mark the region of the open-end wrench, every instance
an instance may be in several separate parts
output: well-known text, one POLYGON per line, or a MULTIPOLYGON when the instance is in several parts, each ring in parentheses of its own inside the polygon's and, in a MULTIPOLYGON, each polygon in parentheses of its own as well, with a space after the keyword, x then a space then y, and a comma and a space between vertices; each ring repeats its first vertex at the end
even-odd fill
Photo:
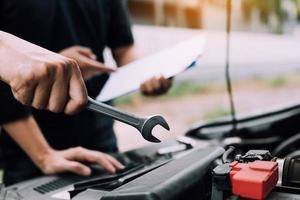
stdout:
POLYGON ((170 130, 168 123, 165 120, 162 116, 157 115, 144 118, 141 118, 129 113, 122 111, 119 110, 113 107, 103 103, 96 101, 89 97, 89 101, 87 107, 86 106, 87 109, 92 111, 97 112, 110 117, 114 119, 122 122, 132 126, 139 130, 143 137, 145 139, 148 141, 157 143, 161 141, 160 140, 152 135, 152 130, 156 125, 160 125, 165 128, 165 129, 170 130))

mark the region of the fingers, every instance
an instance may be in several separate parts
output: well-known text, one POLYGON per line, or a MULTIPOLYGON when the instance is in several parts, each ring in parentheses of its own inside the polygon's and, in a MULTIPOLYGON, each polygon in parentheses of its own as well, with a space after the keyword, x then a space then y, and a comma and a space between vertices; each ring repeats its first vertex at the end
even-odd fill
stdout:
POLYGON ((10 84, 14 97, 23 104, 31 106, 37 109, 46 109, 52 112, 60 112, 65 111, 66 114, 72 114, 77 112, 85 106, 87 102, 87 91, 79 68, 76 62, 54 54, 55 56, 46 61, 42 60, 32 62, 29 66, 23 68, 23 70, 19 72, 19 76, 14 79, 10 84))
POLYGON ((70 161, 66 160, 61 166, 62 166, 61 172, 71 172, 79 175, 86 176, 90 176, 91 174, 91 169, 88 167, 78 162, 74 161, 70 161))
MULTIPOLYGON (((67 114, 73 113, 81 109, 87 102, 87 92, 78 66, 75 62, 70 60, 65 57, 42 48, 12 36, 9 35, 5 35, 10 42, 4 44, 3 56, 8 58, 4 62, 6 68, 3 67, 1 77, 10 87, 16 99, 22 103, 38 109, 47 109, 53 112, 59 112, 65 110, 67 114)), ((79 51, 89 56, 91 60, 96 58, 94 54, 88 49, 83 48, 79 51)), ((64 53, 68 54, 69 51, 64 53)))
POLYGON ((51 91, 51 86, 53 82, 53 80, 48 79, 37 85, 35 92, 34 97, 32 100, 32 106, 37 109, 42 109, 46 108, 49 102, 49 99, 51 91))
POLYGON ((22 70, 20 73, 22 74, 21 77, 17 78, 18 82, 17 84, 12 83, 11 88, 15 98, 25 105, 29 105, 37 109, 44 109, 47 107, 49 99, 51 89, 51 85, 53 84, 55 77, 55 69, 54 65, 50 65, 49 63, 37 63, 34 65, 38 66, 34 72, 27 70, 22 70))
POLYGON ((119 170, 124 168, 124 165, 122 164, 117 160, 113 157, 107 154, 104 154, 109 161, 119 170))
POLYGON ((71 74, 71 69, 72 67, 70 63, 66 63, 62 65, 61 66, 61 67, 56 69, 55 80, 51 87, 47 109, 57 113, 64 111, 64 110, 68 97, 69 82, 71 74))
POLYGON ((117 170, 125 168, 124 167, 122 164, 112 157, 106 154, 100 152, 88 150, 80 147, 76 147, 78 148, 69 149, 67 153, 67 159, 72 160, 83 161, 87 161, 93 163, 95 163, 101 166, 107 171, 111 173, 115 173, 117 170))
POLYGON ((116 172, 118 168, 115 166, 114 165, 106 156, 107 155, 101 154, 96 154, 98 155, 94 154, 96 155, 86 155, 89 162, 97 163, 97 164, 101 166, 107 171, 110 173, 116 173, 116 172))
POLYGON ((159 95, 164 93, 168 91, 172 84, 172 80, 166 79, 162 76, 158 78, 153 78, 147 81, 142 84, 141 83, 140 89, 141 91, 144 95, 153 96, 159 95))
POLYGON ((101 166, 107 171, 110 173, 115 173, 117 170, 122 169, 125 167, 119 162, 115 159, 108 155, 100 152, 83 149, 82 154, 78 154, 80 159, 90 162, 95 163, 101 166))
POLYGON ((50 152, 45 154, 41 157, 43 159, 39 159, 35 160, 36 163, 43 173, 48 175, 67 172, 71 172, 80 175, 87 176, 91 175, 91 169, 83 164, 74 160, 68 160, 66 154, 67 154, 69 150, 61 151, 51 150, 50 152))
POLYGON ((141 85, 141 90, 144 95, 156 95, 160 90, 162 86, 160 83, 159 79, 157 78, 152 78, 145 82, 141 85))
POLYGON ((80 55, 79 56, 78 54, 77 59, 80 64, 80 68, 84 79, 87 80, 93 77, 102 73, 111 73, 116 71, 116 69, 108 67, 102 63, 99 62, 90 58, 80 55))
POLYGON ((97 61, 84 56, 79 55, 78 59, 79 59, 82 64, 83 62, 85 66, 89 67, 90 72, 91 71, 104 73, 109 73, 114 72, 117 70, 115 69, 104 65, 104 64, 97 61))
POLYGON ((93 151, 85 149, 81 147, 77 147, 75 148, 71 148, 66 150, 60 151, 53 150, 42 159, 42 162, 38 161, 37 164, 40 168, 45 174, 53 174, 67 172, 71 172, 80 175, 87 176, 91 175, 91 169, 87 166, 81 163, 84 162, 88 162, 97 164, 103 167, 107 171, 111 173, 115 173, 116 171, 124 168, 125 167, 114 158, 106 154, 97 151, 93 151))
POLYGON ((87 91, 83 80, 78 66, 76 63, 73 63, 73 66, 70 80, 68 86, 69 84, 69 98, 67 104, 66 102, 65 110, 64 110, 66 114, 73 114, 78 112, 79 111, 87 104, 88 100, 87 91))
POLYGON ((82 75, 85 80, 87 80, 92 77, 99 74, 100 73, 109 73, 117 71, 113 68, 105 66, 103 63, 97 61, 97 57, 92 51, 90 48, 79 46, 74 46, 68 48, 61 51, 60 54, 72 59, 76 60, 79 65, 82 75))
POLYGON ((159 82, 160 80, 161 86, 162 84, 163 92, 164 92, 168 91, 172 85, 173 81, 173 79, 172 78, 168 79, 166 79, 162 76, 161 75, 159 82))

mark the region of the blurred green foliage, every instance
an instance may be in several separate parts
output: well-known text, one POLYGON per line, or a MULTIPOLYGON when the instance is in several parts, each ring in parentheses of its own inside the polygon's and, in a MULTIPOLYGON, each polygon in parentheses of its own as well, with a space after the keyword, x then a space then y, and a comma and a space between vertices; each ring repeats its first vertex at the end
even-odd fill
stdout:
POLYGON ((187 95, 192 94, 197 94, 204 93, 208 90, 208 86, 197 82, 191 81, 184 81, 176 83, 174 85, 167 94, 166 97, 178 97, 187 95))
POLYGON ((133 104, 133 98, 136 98, 134 97, 138 95, 125 95, 127 96, 122 96, 117 98, 117 99, 114 100, 114 104, 117 105, 129 105, 133 104))
POLYGON ((282 76, 278 76, 267 80, 270 86, 275 88, 282 87, 283 87, 288 84, 289 80, 288 81, 288 77, 282 76))
POLYGON ((220 106, 221 107, 216 107, 209 111, 204 114, 204 119, 209 121, 211 120, 215 120, 223 117, 231 115, 230 114, 230 113, 229 109, 225 108, 220 106))
MULTIPOLYGON (((208 85, 204 85, 198 82, 192 81, 181 81, 183 82, 178 82, 174 83, 174 84, 167 94, 160 97, 165 99, 172 98, 180 97, 197 94, 202 94, 209 90, 209 86, 208 85)), ((121 97, 118 98, 113 102, 117 105, 132 105, 136 102, 144 101, 147 99, 140 94, 130 94, 132 95, 128 95, 121 97)))
POLYGON ((242 6, 243 12, 245 19, 248 19, 249 21, 254 10, 255 9, 259 10, 260 16, 260 20, 265 23, 268 23, 268 19, 273 9, 273 4, 274 0, 243 0, 242 2, 242 6))

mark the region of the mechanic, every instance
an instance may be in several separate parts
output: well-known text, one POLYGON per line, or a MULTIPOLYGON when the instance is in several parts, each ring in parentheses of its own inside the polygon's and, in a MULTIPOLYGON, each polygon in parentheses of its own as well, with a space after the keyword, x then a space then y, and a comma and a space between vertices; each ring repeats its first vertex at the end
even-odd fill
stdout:
MULTIPOLYGON (((3 0, 0 4, 0 28, 38 45, 76 60, 84 77, 89 96, 94 98, 98 95, 109 76, 109 73, 116 70, 103 64, 103 51, 106 46, 110 48, 118 66, 122 66, 136 59, 136 52, 127 11, 123 0, 49 0, 45 1, 33 0, 20 1, 16 0, 3 0)), ((31 109, 19 105, 18 113, 25 113, 22 117, 17 116, 3 126, 5 130, 0 139, 3 154, 4 172, 4 182, 8 185, 46 173, 51 174, 66 171, 71 171, 83 175, 90 175, 91 171, 87 166, 71 160, 85 160, 98 163, 111 172, 115 172, 121 165, 106 154, 99 152, 114 152, 118 151, 116 138, 113 129, 113 120, 98 114, 87 111, 71 116, 63 114, 57 114, 37 109, 31 109), (51 150, 40 151, 39 148, 30 151, 39 152, 37 158, 29 157, 30 153, 25 147, 21 146, 27 154, 8 136, 7 131, 12 135, 23 135, 23 139, 42 141, 44 147, 51 150), (76 152, 73 157, 69 155, 69 151, 76 152), (104 159, 99 162, 99 157, 104 159), (42 132, 45 138, 41 137, 42 132)), ((147 81, 141 85, 141 91, 147 95, 156 95, 164 93, 170 88, 172 81, 159 77, 147 81)), ((17 106, 8 101, 6 104, 8 108, 17 106)), ((2 86, 1 90, 8 94, 9 90, 2 86)))

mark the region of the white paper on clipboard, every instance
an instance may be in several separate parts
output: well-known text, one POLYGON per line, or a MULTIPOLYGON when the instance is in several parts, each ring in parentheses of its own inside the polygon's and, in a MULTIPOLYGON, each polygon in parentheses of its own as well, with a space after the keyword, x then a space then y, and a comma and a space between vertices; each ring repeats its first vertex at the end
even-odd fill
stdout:
POLYGON ((96 100, 104 102, 110 100, 111 100, 139 89, 141 83, 153 77, 157 77, 162 75, 166 78, 173 77, 182 72, 195 65, 196 63, 201 57, 203 53, 206 39, 204 35, 200 34, 202 35, 197 36, 173 46, 173 47, 163 50, 153 55, 136 61, 122 67, 116 72, 111 74, 110 77, 104 86, 96 100))

